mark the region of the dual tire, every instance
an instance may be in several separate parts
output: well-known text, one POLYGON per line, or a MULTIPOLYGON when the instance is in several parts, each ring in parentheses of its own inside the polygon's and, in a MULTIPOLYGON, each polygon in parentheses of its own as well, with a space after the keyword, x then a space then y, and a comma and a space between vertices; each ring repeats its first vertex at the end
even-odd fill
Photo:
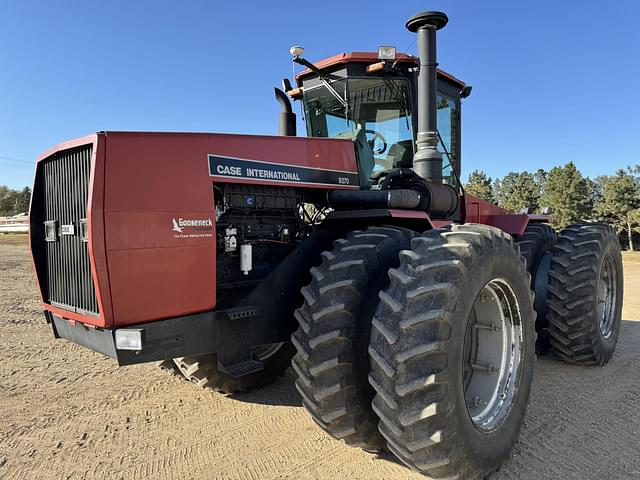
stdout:
POLYGON ((556 231, 548 223, 529 223, 522 235, 514 235, 514 241, 519 248, 520 254, 525 260, 531 280, 531 289, 535 292, 534 307, 536 314, 536 330, 537 334, 536 347, 536 354, 541 355, 547 354, 550 349, 550 342, 548 332, 546 291, 548 283, 548 275, 551 252, 557 241, 556 231))
MULTIPOLYGON (((333 251, 323 253, 323 264, 312 272, 313 282, 304 290, 305 304, 295 313, 301 328, 292 336, 297 352, 292 363, 298 375, 297 386, 312 417, 327 432, 351 445, 373 450, 387 448, 409 467, 433 478, 482 479, 498 469, 510 453, 518 437, 528 401, 536 349, 536 332, 531 273, 548 277, 548 293, 544 307, 548 317, 543 329, 549 348, 560 358, 575 364, 605 364, 611 357, 619 332, 622 295, 622 269, 620 251, 615 234, 608 226, 597 224, 576 224, 556 235, 548 225, 531 225, 517 243, 501 230, 482 225, 454 225, 415 236, 406 248, 406 238, 374 246, 392 259, 383 261, 371 253, 359 256, 360 246, 375 237, 375 229, 352 233, 337 242, 333 251), (353 259, 359 269, 349 273, 342 265, 353 259), (369 387, 359 380, 368 371, 369 387), (368 338, 368 357, 361 354, 368 338), (541 267, 540 260, 545 255, 548 266, 541 267)), ((384 237, 395 229, 385 228, 384 237)))
POLYGON ((612 357, 620 331, 623 293, 623 272, 621 252, 617 236, 609 225, 598 223, 573 224, 562 231, 552 252, 550 269, 548 276, 547 311, 548 331, 551 351, 561 359, 573 364, 588 365, 605 365, 612 357))
POLYGON ((400 267, 390 270, 391 285, 381 293, 369 350, 372 361, 370 381, 377 392, 372 405, 380 419, 379 428, 390 450, 408 466, 433 478, 483 478, 498 468, 509 454, 519 434, 528 400, 535 352, 534 314, 528 274, 510 236, 494 228, 480 225, 455 225, 443 230, 427 232, 413 241, 412 250, 401 253, 400 267))
POLYGON ((297 351, 292 364, 299 375, 296 384, 311 415, 324 430, 351 445, 371 449, 387 448, 409 467, 433 477, 481 478, 500 466, 516 440, 526 407, 532 373, 535 337, 532 301, 526 267, 508 235, 496 229, 480 225, 455 225, 413 237, 392 227, 351 233, 324 256, 323 264, 312 274, 313 280, 305 291, 305 305, 295 313, 301 326, 293 338, 297 351), (342 271, 344 262, 357 260, 362 273, 342 271), (341 289, 336 285, 329 296, 322 288, 343 282, 349 288, 341 289), (377 254, 357 254, 366 250, 358 245, 368 244, 377 254))
POLYGON ((557 235, 550 225, 542 223, 530 223, 522 235, 515 238, 521 254, 525 258, 531 278, 531 286, 536 294, 534 306, 537 314, 536 329, 538 335, 536 350, 538 354, 553 353, 557 357, 569 363, 585 365, 604 365, 611 359, 617 342, 621 323, 621 312, 623 293, 623 269, 620 248, 617 236, 610 226, 602 223, 576 223, 565 228, 557 235))
POLYGON ((390 283, 386 272, 399 264, 399 252, 410 247, 413 232, 407 230, 389 227, 372 227, 348 233, 344 238, 336 240, 333 250, 322 252, 322 264, 311 269, 312 282, 302 289, 304 304, 294 312, 300 328, 291 336, 297 352, 292 361, 293 368, 297 374, 296 386, 305 407, 315 422, 326 432, 350 445, 373 451, 379 450, 384 443, 377 427, 378 420, 370 406, 375 392, 366 379, 370 370, 368 350, 373 315, 378 305, 378 293, 390 283))

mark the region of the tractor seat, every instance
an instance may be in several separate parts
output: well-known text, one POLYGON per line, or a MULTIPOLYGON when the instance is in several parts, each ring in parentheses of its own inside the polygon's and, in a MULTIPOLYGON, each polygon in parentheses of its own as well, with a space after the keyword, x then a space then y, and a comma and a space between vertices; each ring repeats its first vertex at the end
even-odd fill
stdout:
POLYGON ((411 168, 413 161, 413 144, 412 140, 403 140, 391 145, 391 146, 387 155, 387 160, 389 164, 393 165, 394 168, 411 168))
POLYGON ((350 130, 342 132, 334 136, 334 138, 345 138, 352 139, 355 143, 358 154, 358 172, 360 180, 360 186, 365 189, 369 188, 371 183, 369 178, 374 169, 375 161, 373 153, 366 138, 366 134, 364 128, 357 128, 354 133, 350 130))

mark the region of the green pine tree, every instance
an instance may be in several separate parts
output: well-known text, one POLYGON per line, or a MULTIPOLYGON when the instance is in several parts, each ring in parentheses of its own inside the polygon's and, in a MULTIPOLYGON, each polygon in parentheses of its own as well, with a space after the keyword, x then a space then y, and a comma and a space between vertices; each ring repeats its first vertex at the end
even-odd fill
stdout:
POLYGON ((24 213, 28 212, 29 208, 30 201, 31 195, 31 191, 30 187, 24 187, 20 192, 16 192, 16 214, 24 213))
POLYGON ((24 187, 21 191, 12 189, 4 185, 0 185, 0 216, 11 216, 22 213, 26 213, 29 208, 31 193, 31 189, 28 187, 24 187))
POLYGON ((634 251, 633 232, 639 230, 640 224, 640 179, 629 166, 626 170, 619 169, 614 175, 599 177, 597 181, 600 189, 600 195, 596 207, 598 218, 609 223, 619 232, 626 232, 629 249, 634 251))
POLYGON ((540 186, 536 181, 534 175, 527 171, 519 173, 517 172, 510 172, 501 180, 496 180, 494 184, 494 193, 499 206, 516 213, 526 209, 532 212, 539 208, 540 194, 540 186))
POLYGON ((552 224, 557 228, 563 228, 574 222, 591 218, 594 201, 592 183, 589 179, 582 176, 573 162, 569 163, 561 167, 554 167, 547 174, 543 189, 543 193, 540 203, 552 209, 552 224))
POLYGON ((492 180, 484 171, 478 170, 473 170, 469 176, 464 188, 466 192, 491 203, 495 203, 495 201, 492 184, 492 180))
POLYGON ((13 215, 13 211, 15 206, 15 199, 14 197, 15 191, 4 185, 0 185, 0 216, 8 216, 13 215))

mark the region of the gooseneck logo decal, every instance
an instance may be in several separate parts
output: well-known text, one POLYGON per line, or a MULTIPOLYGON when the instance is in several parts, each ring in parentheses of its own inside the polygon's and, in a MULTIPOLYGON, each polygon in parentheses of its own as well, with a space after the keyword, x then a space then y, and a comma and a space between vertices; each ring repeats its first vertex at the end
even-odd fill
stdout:
POLYGON ((172 221, 173 223, 173 231, 179 233, 183 233, 183 227, 180 227, 177 222, 175 218, 174 217, 172 221))
POLYGON ((178 218, 174 217, 172 220, 172 229, 174 238, 205 238, 213 236, 213 224, 211 218, 199 219, 191 219, 179 217, 178 218))

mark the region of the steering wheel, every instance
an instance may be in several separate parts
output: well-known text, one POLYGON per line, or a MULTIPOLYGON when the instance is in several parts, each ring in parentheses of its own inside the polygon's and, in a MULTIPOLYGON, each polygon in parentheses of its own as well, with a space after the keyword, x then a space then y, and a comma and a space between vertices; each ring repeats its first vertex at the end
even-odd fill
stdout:
POLYGON ((369 134, 373 135, 373 138, 367 141, 374 155, 379 155, 383 153, 387 150, 387 142, 385 137, 380 133, 370 129, 366 129, 364 134, 369 134), (374 148, 377 139, 383 144, 375 150, 374 148))

